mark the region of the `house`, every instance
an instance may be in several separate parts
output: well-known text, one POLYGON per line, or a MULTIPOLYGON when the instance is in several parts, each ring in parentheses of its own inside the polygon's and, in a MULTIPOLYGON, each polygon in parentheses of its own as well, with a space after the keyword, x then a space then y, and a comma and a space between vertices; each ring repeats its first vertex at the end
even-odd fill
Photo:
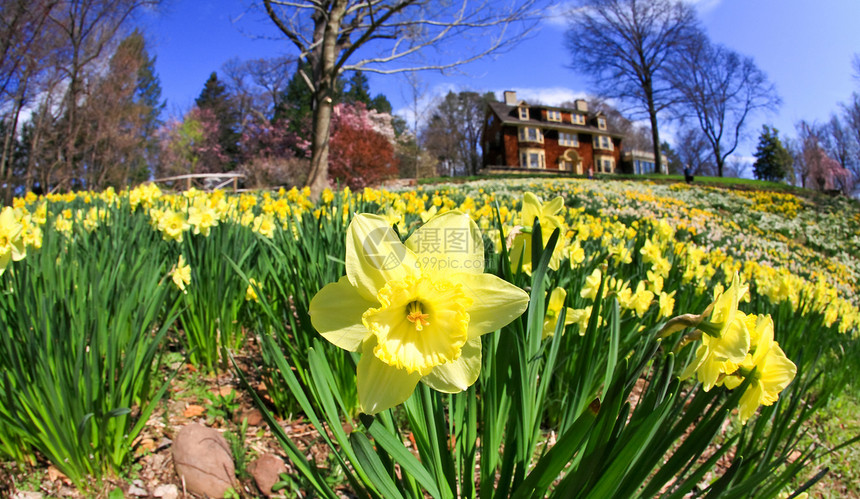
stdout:
MULTIPOLYGON (((656 173, 656 166, 655 157, 652 151, 635 150, 626 150, 622 152, 621 161, 621 170, 625 173, 631 173, 636 175, 656 173)), ((661 154, 662 170, 663 171, 659 173, 668 174, 668 160, 666 154, 661 154)))
POLYGON ((559 170, 583 175, 592 167, 594 173, 615 173, 620 166, 622 136, 611 132, 607 128, 606 118, 600 113, 589 113, 587 101, 577 100, 573 109, 539 105, 533 106, 517 99, 515 91, 505 91, 503 102, 489 102, 482 138, 484 168, 497 170, 520 169, 559 170))

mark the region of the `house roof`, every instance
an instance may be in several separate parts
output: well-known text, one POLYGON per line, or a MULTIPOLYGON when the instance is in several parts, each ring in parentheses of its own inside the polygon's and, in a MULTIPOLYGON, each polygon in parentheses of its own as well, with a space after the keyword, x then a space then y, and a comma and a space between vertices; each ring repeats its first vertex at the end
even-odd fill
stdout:
MULTIPOLYGON (((489 102, 489 110, 498 117, 503 125, 524 126, 538 126, 545 129, 566 130, 582 132, 594 134, 606 135, 617 138, 623 138, 623 135, 600 129, 592 125, 578 125, 570 123, 564 123, 547 121, 536 119, 521 120, 519 117, 517 110, 519 106, 514 106, 508 105, 503 102, 489 102)), ((531 107, 538 107, 545 109, 557 110, 567 112, 578 112, 572 109, 549 106, 528 106, 531 107)), ((588 116, 597 116, 595 114, 588 116)))

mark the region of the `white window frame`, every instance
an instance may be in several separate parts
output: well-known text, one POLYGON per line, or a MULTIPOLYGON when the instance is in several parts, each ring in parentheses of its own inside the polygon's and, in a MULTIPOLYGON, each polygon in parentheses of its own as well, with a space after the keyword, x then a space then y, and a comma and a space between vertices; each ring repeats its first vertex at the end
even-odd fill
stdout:
POLYGON ((606 119, 603 117, 599 117, 597 118, 598 128, 602 130, 606 130, 607 126, 606 119))
POLYGON ((614 146, 612 141, 610 137, 605 135, 593 135, 593 145, 595 149, 606 150, 610 151, 614 150, 614 146))
POLYGON ((556 110, 547 110, 547 121, 561 122, 562 120, 562 115, 560 111, 556 110))
POLYGON ((541 129, 537 127, 520 127, 518 137, 520 142, 531 142, 544 143, 544 135, 541 129), (531 140, 529 133, 530 129, 535 131, 536 140, 531 140))
POLYGON ((610 156, 596 155, 595 158, 596 167, 596 171, 600 173, 614 173, 616 166, 614 158, 610 156))
POLYGON ((524 106, 519 106, 518 111, 520 120, 529 120, 529 111, 528 107, 524 106))
POLYGON ((563 132, 559 132, 559 138, 558 142, 560 146, 575 147, 579 147, 578 134, 574 133, 563 132))
POLYGON ((571 118, 571 122, 574 124, 581 125, 585 125, 586 120, 584 115, 577 113, 573 112, 571 118))
POLYGON ((519 150, 520 164, 521 168, 534 169, 546 169, 545 151, 541 149, 531 148, 524 148, 519 150), (534 166, 530 160, 535 158, 537 162, 534 166), (530 155, 536 155, 534 158, 530 155))

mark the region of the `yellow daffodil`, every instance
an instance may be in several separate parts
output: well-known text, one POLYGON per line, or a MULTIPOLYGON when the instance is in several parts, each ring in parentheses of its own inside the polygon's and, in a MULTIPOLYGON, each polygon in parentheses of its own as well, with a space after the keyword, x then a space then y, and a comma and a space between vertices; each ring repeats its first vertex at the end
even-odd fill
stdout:
POLYGON ((356 215, 347 229, 346 252, 346 276, 320 290, 311 301, 309 309, 312 324, 328 341, 344 349, 361 353, 357 374, 357 389, 362 412, 374 414, 401 403, 409 398, 419 380, 437 391, 451 393, 463 391, 476 381, 481 367, 481 335, 501 328, 523 313, 528 303, 528 295, 521 289, 493 275, 483 273, 484 254, 481 236, 474 222, 465 213, 447 212, 429 220, 403 244, 382 216, 366 214, 356 215))
POLYGON ((642 317, 648 310, 654 298, 654 293, 646 289, 644 281, 640 281, 637 285, 636 290, 632 291, 629 287, 624 287, 618 294, 619 303, 622 309, 632 309, 638 317, 642 317))
POLYGON ((164 240, 168 241, 173 240, 177 242, 182 242, 184 232, 191 227, 183 213, 168 209, 159 216, 157 224, 159 230, 162 232, 164 240))
POLYGON ((751 382, 747 387, 742 396, 739 405, 739 419, 744 424, 760 405, 770 406, 777 401, 781 392, 794 378, 796 374, 796 367, 774 340, 774 331, 772 317, 767 316, 752 317, 756 327, 751 336, 756 339, 752 351, 739 365, 735 376, 729 376, 724 379, 724 383, 730 390, 740 385, 745 377, 752 376, 751 382))
POLYGON ((23 237, 23 226, 16 215, 13 208, 7 206, 0 211, 0 275, 4 273, 11 260, 19 261, 26 256, 26 252, 23 237))
MULTIPOLYGON (((553 335, 557 326, 561 312, 564 307, 564 303, 567 295, 566 291, 562 288, 556 287, 552 292, 548 301, 546 309, 546 313, 543 326, 542 337, 546 338, 553 335)), ((572 324, 577 320, 574 316, 574 310, 567 307, 564 326, 572 324)))
POLYGON ((751 337, 746 320, 746 314, 737 310, 739 298, 747 291, 746 286, 741 286, 739 278, 735 275, 728 290, 718 295, 706 312, 710 311, 707 321, 700 315, 695 326, 704 333, 701 344, 697 351, 696 358, 682 374, 682 378, 687 378, 695 372, 707 392, 718 382, 720 374, 725 374, 724 363, 728 362, 737 364, 743 361, 750 349, 751 337))
POLYGON ((602 278, 602 274, 600 268, 595 268, 591 275, 586 278, 586 282, 580 291, 580 296, 587 299, 594 300, 597 298, 597 294, 602 278))
MULTIPOLYGON (((582 309, 569 309, 567 316, 572 322, 577 324, 579 336, 583 336, 586 332, 592 312, 592 306, 590 305, 582 309)), ((602 323, 602 318, 599 317, 597 324, 598 328, 602 323)))
POLYGON ((195 234, 201 234, 208 237, 211 228, 218 225, 219 221, 219 216, 216 210, 210 204, 207 199, 199 196, 188 210, 188 224, 192 227, 195 234))
POLYGON ((673 313, 675 301, 674 296, 677 291, 673 291, 670 293, 666 293, 661 291, 659 295, 659 313, 661 317, 671 317, 673 313))
POLYGON ((564 252, 563 247, 563 238, 565 232, 564 218, 560 214, 564 208, 564 200, 560 196, 544 204, 537 196, 527 191, 524 195, 520 217, 520 230, 516 232, 511 243, 510 256, 512 268, 516 267, 522 259, 522 269, 527 273, 531 272, 532 265, 531 256, 532 230, 535 220, 539 222, 541 229, 541 237, 543 246, 547 244, 554 230, 559 229, 560 236, 552 255, 549 265, 552 270, 557 270, 564 252))
POLYGON ((180 255, 178 262, 171 270, 172 279, 174 283, 183 293, 187 293, 186 286, 190 284, 191 280, 191 267, 185 261, 184 255, 180 255))
POLYGON ((249 278, 249 284, 246 290, 245 300, 250 301, 259 302, 259 298, 255 289, 255 285, 257 288, 261 288, 261 284, 253 278, 249 278))

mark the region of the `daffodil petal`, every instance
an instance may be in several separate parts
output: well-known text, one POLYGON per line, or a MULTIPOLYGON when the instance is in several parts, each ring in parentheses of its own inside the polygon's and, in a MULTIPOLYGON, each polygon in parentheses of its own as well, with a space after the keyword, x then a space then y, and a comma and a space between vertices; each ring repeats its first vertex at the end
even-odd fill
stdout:
POLYGON ((558 196, 553 199, 542 206, 542 214, 546 216, 555 216, 561 211, 564 206, 564 200, 562 196, 558 196))
POLYGON ((363 312, 379 304, 365 299, 349 281, 347 277, 341 277, 337 282, 326 285, 314 296, 310 303, 309 310, 312 325, 325 338, 336 346, 351 351, 357 351, 363 341, 370 333, 361 320, 363 312))
POLYGON ((458 211, 450 211, 434 217, 412 234, 405 244, 416 255, 418 266, 425 271, 444 274, 459 273, 479 274, 483 272, 484 262, 483 238, 475 222, 467 215, 458 211))
POLYGON ((529 300, 528 294, 518 287, 494 275, 488 274, 461 274, 455 277, 462 283, 466 296, 472 299, 472 304, 467 310, 470 316, 469 327, 469 338, 471 339, 503 327, 518 317, 526 310, 529 300))
POLYGON ((372 352, 372 345, 365 345, 357 369, 357 391, 362 412, 372 415, 402 403, 410 397, 421 377, 417 372, 410 374, 404 369, 398 369, 381 362, 372 352))
POLYGON ((523 202, 521 208, 521 223, 526 226, 531 227, 533 224, 535 218, 539 218, 541 214, 541 208, 542 204, 539 198, 530 192, 525 192, 523 196, 523 202))
POLYGON ((354 217, 347 230, 346 247, 346 271, 349 282, 355 286, 363 297, 368 300, 375 300, 377 291, 390 280, 403 278, 416 270, 414 253, 403 244, 386 220, 381 216, 369 214, 359 214, 354 217))
POLYGON ((736 313, 731 322, 724 331, 722 337, 718 339, 710 339, 712 353, 721 360, 729 360, 738 364, 743 361, 750 348, 750 336, 749 332, 746 328, 746 324, 742 317, 736 313))
POLYGON ((468 341, 462 348, 461 356, 455 361, 436 366, 429 375, 422 377, 421 381, 435 390, 446 393, 457 393, 468 389, 477 379, 480 373, 482 348, 480 336, 468 341))

